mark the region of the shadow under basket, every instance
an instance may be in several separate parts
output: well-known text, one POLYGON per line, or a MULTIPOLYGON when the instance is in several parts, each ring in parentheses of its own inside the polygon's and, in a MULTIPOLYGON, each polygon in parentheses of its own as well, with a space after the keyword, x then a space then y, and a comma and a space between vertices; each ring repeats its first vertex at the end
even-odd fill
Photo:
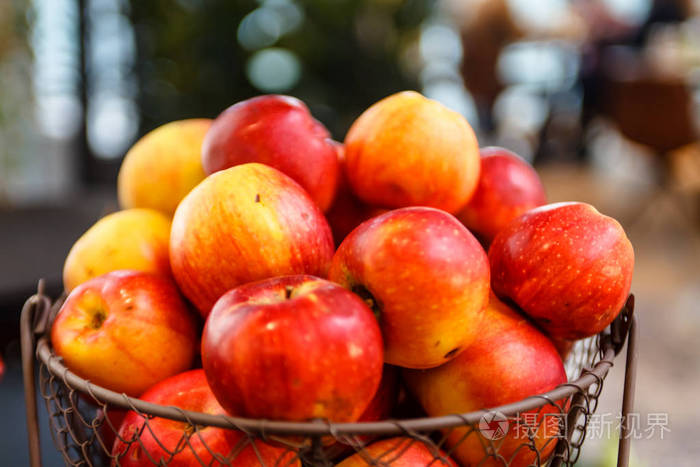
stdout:
POLYGON ((627 339, 626 363, 617 466, 628 466, 631 429, 625 422, 632 410, 637 353, 633 295, 629 297, 622 311, 610 327, 598 335, 576 342, 565 363, 569 381, 548 392, 492 409, 444 416, 351 423, 336 423, 323 420, 296 422, 251 419, 205 414, 149 403, 94 385, 71 372, 52 351, 49 337, 51 324, 62 303, 46 296, 40 281, 38 293, 27 300, 21 315, 21 342, 31 467, 41 466, 37 401, 43 400, 47 409, 51 435, 67 466, 134 465, 125 457, 137 450, 152 465, 177 464, 186 455, 202 466, 239 465, 281 465, 328 466, 356 454, 368 465, 391 465, 409 451, 418 447, 429 455, 419 465, 447 465, 445 455, 457 460, 456 452, 468 445, 471 453, 469 466, 573 466, 578 459, 591 415, 595 412, 607 373, 627 339), (234 430, 235 447, 227 446, 227 452, 217 452, 215 446, 208 446, 202 432, 208 426, 234 430), (155 440, 151 426, 156 417, 182 422, 181 433, 173 439, 155 440), (120 436, 118 422, 110 414, 126 410, 136 411, 143 420, 140 430, 120 436), (113 456, 112 445, 116 437, 127 447, 113 456), (371 443, 387 438, 395 439, 369 448, 371 443), (157 446, 157 452, 149 452, 144 441, 157 446), (40 400, 37 395, 37 370, 40 400))

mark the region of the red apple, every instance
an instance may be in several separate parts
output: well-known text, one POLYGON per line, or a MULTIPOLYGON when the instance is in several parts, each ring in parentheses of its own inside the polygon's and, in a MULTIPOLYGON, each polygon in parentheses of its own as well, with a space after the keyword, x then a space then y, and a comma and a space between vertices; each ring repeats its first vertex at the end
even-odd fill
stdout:
MULTIPOLYGON (((213 466, 234 465, 241 467, 267 465, 288 465, 301 466, 296 454, 286 449, 250 439, 242 431, 206 426, 195 427, 186 423, 157 417, 148 420, 148 426, 144 428, 145 418, 137 412, 129 411, 119 429, 119 438, 114 443, 112 454, 122 467, 151 466, 155 464, 182 467, 209 465, 213 466)), ((141 399, 147 402, 213 415, 226 415, 208 386, 203 369, 197 369, 173 376, 155 385, 142 395, 141 399)))
POLYGON ((573 349, 576 342, 572 340, 552 338, 552 341, 559 354, 563 361, 567 361, 566 360, 573 349))
POLYGON ((202 162, 207 175, 243 163, 258 162, 271 166, 285 173, 305 188, 316 203, 324 211, 331 205, 335 193, 338 174, 338 167, 335 148, 325 127, 314 119, 305 104, 294 97, 275 95, 264 95, 240 102, 228 108, 215 119, 205 138, 202 149, 202 162))
MULTIPOLYGON (((361 422, 367 422, 384 420, 389 419, 394 408, 399 398, 399 377, 398 368, 390 365, 384 365, 384 368, 380 384, 374 396, 365 410, 356 421, 361 422)), ((337 441, 324 449, 326 456, 330 458, 339 458, 348 455, 352 450, 351 446, 341 441, 337 441)), ((378 436, 358 435, 352 441, 360 441, 364 443, 369 443, 378 436)))
POLYGON ((380 383, 383 357, 381 333, 372 312, 359 297, 328 281, 310 276, 298 275, 280 277, 243 285, 227 293, 219 299, 207 320, 202 339, 202 361, 212 390, 223 407, 230 412, 250 417, 289 420, 324 418, 339 422, 356 420, 368 406, 380 383))
POLYGON ((110 453, 117 437, 117 434, 122 423, 128 411, 127 410, 115 408, 106 410, 101 406, 96 413, 96 419, 100 424, 98 433, 100 437, 102 446, 100 447, 104 448, 106 453, 110 453))
POLYGON ((455 463, 442 451, 434 447, 429 447, 421 441, 407 437, 396 437, 376 442, 364 448, 364 452, 356 454, 339 463, 336 467, 362 467, 372 465, 389 465, 393 467, 408 467, 447 466, 456 467, 455 463))
POLYGON ((440 365, 453 358, 476 338, 476 329, 488 300, 489 288, 489 269, 487 257, 480 244, 462 224, 450 214, 436 209, 423 207, 410 207, 387 212, 362 224, 345 239, 334 256, 329 274, 330 279, 357 293, 369 302, 378 316, 385 343, 385 362, 411 368, 427 368, 440 365))
POLYGON ((480 149, 481 163, 481 173, 475 193, 467 204, 456 216, 475 234, 486 243, 490 243, 498 232, 516 217, 529 210, 546 203, 546 196, 543 185, 534 169, 524 160, 512 152, 500 147, 489 147, 480 149))
POLYGON ((489 250, 493 290, 500 297, 511 300, 540 325, 551 337, 575 340, 597 334, 613 321, 622 308, 630 292, 634 261, 633 248, 623 229, 617 221, 600 213, 593 207, 584 203, 556 203, 531 210, 514 220, 496 236, 489 250))
POLYGON ((371 205, 393 208, 412 206, 429 206, 456 213, 469 201, 476 187, 480 170, 479 150, 476 137, 471 127, 464 117, 439 103, 412 91, 407 91, 392 95, 372 105, 353 123, 345 139, 348 178, 355 194, 362 200, 371 205))
POLYGON ((334 248, 330 229, 322 213, 299 185, 280 171, 261 164, 251 163, 230 168, 211 175, 189 193, 179 205, 173 219, 170 241, 170 258, 173 274, 182 291, 205 317, 220 296, 240 284, 286 274, 309 274, 325 276, 334 248))
POLYGON ((108 389, 135 397, 160 380, 190 368, 195 354, 198 339, 196 317, 188 309, 171 280, 152 273, 120 270, 111 272, 84 282, 70 293, 54 321, 51 332, 51 341, 56 354, 62 358, 67 367, 78 375, 108 389))
POLYGON ((389 365, 385 365, 379 387, 371 401, 357 421, 376 421, 388 419, 398 399, 399 393, 399 377, 397 367, 389 365))
POLYGON ((336 245, 339 245, 348 234, 363 222, 373 217, 388 211, 387 209, 368 205, 355 196, 352 192, 346 174, 344 150, 344 145, 336 142, 340 172, 336 195, 333 203, 326 213, 326 218, 332 231, 336 245))
MULTIPOLYGON (((457 413, 463 413, 496 407, 546 392, 567 381, 562 361, 550 340, 523 317, 492 296, 477 339, 463 352, 453 360, 440 367, 424 371, 408 370, 404 371, 405 381, 431 417, 457 413)), ((559 433, 560 410, 551 404, 539 410, 521 415, 521 419, 509 421, 509 430, 504 438, 494 437, 494 433, 469 432, 471 427, 462 427, 446 431, 452 456, 463 465, 482 466, 508 465, 512 467, 532 466, 536 461, 535 453, 529 448, 528 427, 532 430, 533 440, 540 454, 539 462, 544 463, 553 450, 559 433), (492 457, 481 463, 487 453, 485 449, 491 440, 504 462, 492 457)))

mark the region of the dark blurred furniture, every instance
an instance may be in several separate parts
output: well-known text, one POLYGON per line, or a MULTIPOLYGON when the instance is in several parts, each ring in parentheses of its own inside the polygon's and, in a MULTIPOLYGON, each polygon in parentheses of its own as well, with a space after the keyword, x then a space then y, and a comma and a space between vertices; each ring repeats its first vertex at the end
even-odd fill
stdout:
POLYGON ((699 141, 698 134, 693 115, 691 91, 685 77, 680 73, 663 72, 652 66, 638 54, 629 49, 616 47, 610 50, 603 63, 603 70, 606 81, 603 111, 615 122, 620 132, 627 138, 650 148, 655 156, 655 163, 657 187, 647 200, 639 200, 639 211, 630 220, 637 221, 647 213, 658 210, 662 203, 666 212, 675 211, 692 224, 698 220, 684 194, 677 189, 671 168, 671 152, 699 141))

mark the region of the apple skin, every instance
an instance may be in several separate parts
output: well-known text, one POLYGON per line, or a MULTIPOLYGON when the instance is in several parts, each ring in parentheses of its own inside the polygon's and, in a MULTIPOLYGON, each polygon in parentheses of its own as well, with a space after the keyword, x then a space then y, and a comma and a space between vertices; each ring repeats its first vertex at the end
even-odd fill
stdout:
POLYGON ((480 244, 458 220, 446 212, 426 207, 409 207, 388 212, 363 223, 344 240, 334 256, 329 273, 330 279, 368 299, 378 315, 385 344, 385 362, 395 365, 412 368, 428 368, 444 364, 467 347, 476 336, 476 330, 488 301, 489 289, 489 267, 486 254, 480 244))
POLYGON ((174 216, 170 240, 170 259, 174 276, 183 293, 198 309, 205 318, 216 300, 228 290, 245 283, 281 275, 306 274, 325 276, 334 250, 332 235, 323 214, 298 184, 278 170, 261 164, 251 163, 236 166, 211 175, 191 191, 180 204, 174 216))
POLYGON ((468 202, 476 188, 480 170, 479 148, 476 137, 469 123, 459 114, 413 91, 405 91, 390 96, 372 105, 353 123, 345 139, 348 178, 354 193, 362 200, 371 205, 393 208, 412 206, 428 206, 438 208, 454 214, 468 202))
POLYGON ((111 271, 125 269, 136 270, 160 274, 172 278, 169 260, 169 241, 171 222, 167 216, 156 210, 135 208, 112 213, 99 220, 82 235, 72 247, 64 263, 63 280, 65 290, 69 292, 83 282, 111 271))
POLYGON ((327 210, 334 198, 339 170, 335 148, 328 131, 321 123, 314 119, 304 103, 293 97, 277 95, 263 95, 240 102, 228 108, 216 118, 205 138, 202 150, 202 163, 207 174, 245 163, 256 162, 268 165, 281 171, 299 183, 323 211, 327 210))
POLYGON ((566 360, 572 351, 576 341, 571 340, 563 339, 554 339, 553 337, 552 341, 559 354, 563 361, 567 361, 566 360))
POLYGON ((52 326, 51 341, 56 354, 63 358, 65 365, 76 374, 108 389, 136 397, 156 382, 190 368, 195 354, 198 340, 196 316, 187 307, 170 279, 144 272, 119 270, 108 273, 81 284, 68 295, 52 326))
POLYGON ((189 119, 167 123, 153 130, 144 136, 127 152, 119 172, 117 184, 119 204, 123 208, 152 208, 172 216, 181 199, 206 176, 201 161, 201 148, 204 137, 211 125, 212 119, 189 119))
POLYGON ((389 209, 369 205, 363 202, 352 193, 346 174, 344 150, 344 145, 340 143, 334 142, 338 153, 338 158, 340 169, 340 173, 336 195, 333 203, 326 213, 326 218, 332 231, 336 246, 338 246, 348 234, 363 222, 371 218, 384 213, 389 209))
POLYGON ((383 347, 380 329, 371 311, 360 298, 332 282, 306 275, 279 277, 240 286, 221 297, 214 307, 206 322, 202 338, 202 356, 203 366, 214 394, 227 411, 249 417, 285 420, 303 420, 323 418, 339 422, 355 421, 368 406, 379 386, 382 374, 383 347))
POLYGON ((391 365, 384 365, 384 367, 379 387, 368 405, 357 421, 377 421, 389 418, 398 399, 399 393, 399 372, 398 368, 391 365))
MULTIPOLYGON (((557 351, 549 339, 520 315, 492 295, 477 340, 456 358, 440 367, 423 371, 405 370, 403 374, 408 387, 419 400, 428 414, 433 417, 455 413, 463 413, 496 407, 546 392, 567 381, 562 361, 557 351)), ((448 445, 452 448, 451 455, 464 466, 491 466, 502 465, 501 461, 491 457, 484 463, 479 463, 486 455, 484 444, 490 442, 476 430, 455 447, 470 428, 460 427, 448 433, 448 445)), ((500 455, 513 467, 529 466, 536 462, 535 452, 521 446, 528 443, 526 426, 511 420, 509 431, 505 438, 494 441, 500 455)), ((559 411, 554 405, 548 405, 539 410, 537 421, 542 423, 533 438, 541 454, 540 462, 544 463, 553 450, 557 440, 559 411)))
POLYGON ((390 465, 394 467, 412 467, 443 466, 457 467, 453 460, 448 457, 445 453, 438 449, 430 448, 420 441, 407 437, 395 437, 376 442, 364 448, 364 454, 375 460, 380 460, 378 464, 368 462, 362 454, 358 453, 340 462, 336 467, 362 467, 370 465, 390 465))
POLYGON ((492 288, 497 295, 516 304, 553 338, 576 340, 600 333, 619 314, 630 292, 634 263, 633 248, 623 229, 617 221, 600 213, 593 207, 584 203, 556 203, 534 209, 515 219, 495 237, 489 251, 492 275, 492 288))
POLYGON ((115 408, 110 408, 105 411, 103 407, 99 407, 96 413, 96 418, 101 424, 99 429, 97 432, 99 435, 106 453, 110 453, 117 437, 117 434, 128 411, 126 410, 115 408))
MULTIPOLYGON (((390 418, 400 395, 399 390, 399 369, 391 365, 385 365, 379 387, 367 407, 357 420, 357 422, 366 422, 386 420, 390 418)), ((355 451, 350 445, 340 441, 336 441, 324 449, 325 455, 329 458, 342 458, 355 451)), ((354 438, 366 444, 377 438, 377 436, 363 435, 356 435, 354 438)))
POLYGON ((487 244, 491 242, 497 233, 516 217, 531 209, 543 205, 547 202, 544 188, 535 170, 524 160, 512 152, 500 147, 487 147, 480 150, 481 162, 481 173, 475 193, 467 204, 457 215, 467 228, 487 244))
MULTIPOLYGON (((246 440, 246 434, 236 430, 213 427, 200 427, 189 439, 189 444, 183 444, 183 434, 189 428, 186 423, 157 417, 149 420, 147 428, 142 428, 145 423, 144 417, 133 411, 128 411, 119 430, 119 436, 126 441, 133 439, 140 433, 140 444, 137 440, 129 445, 117 438, 112 449, 112 456, 118 456, 119 465, 126 467, 144 467, 154 465, 149 456, 157 462, 162 461, 173 467, 191 467, 204 465, 221 466, 230 464, 218 461, 224 458, 240 467, 268 465, 287 465, 300 466, 300 462, 292 451, 256 440, 254 444, 246 440), (181 450, 170 459, 173 452, 180 448, 181 450), (236 450, 235 457, 227 458, 236 450), (212 452, 218 455, 216 459, 212 452)), ((196 369, 173 376, 158 383, 143 394, 141 399, 155 404, 178 407, 182 409, 213 415, 227 415, 217 401, 207 383, 203 369, 196 369)))

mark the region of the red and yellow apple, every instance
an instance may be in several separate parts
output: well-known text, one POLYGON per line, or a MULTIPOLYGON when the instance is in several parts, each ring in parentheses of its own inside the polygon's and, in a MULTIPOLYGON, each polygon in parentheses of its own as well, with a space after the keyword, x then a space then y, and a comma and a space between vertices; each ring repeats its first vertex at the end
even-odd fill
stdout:
POLYGON ((597 334, 613 321, 621 310, 630 292, 634 261, 633 248, 623 229, 617 221, 600 213, 589 204, 572 202, 551 204, 534 209, 515 219, 496 236, 489 250, 492 275, 492 288, 499 297, 506 298, 515 303, 552 337, 574 340, 597 334))
MULTIPOLYGON (((546 392, 567 381, 562 361, 550 340, 523 317, 492 296, 476 340, 453 360, 439 367, 428 370, 404 370, 405 381, 431 417, 493 408, 546 392)), ((559 409, 550 404, 532 414, 522 414, 518 421, 511 420, 506 438, 493 440, 498 455, 505 459, 505 464, 514 467, 530 466, 536 461, 535 452, 529 448, 528 428, 540 455, 539 461, 544 462, 554 449, 559 431, 559 409)), ((448 432, 448 442, 453 457, 464 466, 492 466, 503 464, 492 456, 482 463, 487 454, 485 448, 491 440, 478 431, 467 434, 471 427, 459 427, 448 432)))
POLYGON ((481 149, 481 173, 475 193, 470 200, 457 216, 471 231, 487 244, 491 242, 497 233, 512 220, 527 211, 546 203, 546 196, 543 185, 534 169, 524 160, 512 152, 500 147, 487 147, 481 149))
POLYGON ((372 312, 360 298, 334 283, 311 276, 297 275, 279 277, 243 285, 223 295, 213 308, 207 320, 202 338, 202 361, 210 386, 222 406, 229 412, 249 417, 285 420, 301 420, 324 418, 338 422, 355 421, 365 411, 376 392, 382 376, 383 358, 381 332, 372 312))
POLYGON ((334 246, 330 229, 322 213, 299 185, 281 172, 263 164, 251 163, 236 166, 210 175, 184 198, 174 215, 170 240, 170 260, 174 276, 184 295, 193 302, 205 318, 216 300, 226 292, 240 284, 286 274, 308 274, 324 276, 332 258, 334 246))
POLYGON ((326 128, 313 117, 304 103, 294 97, 275 95, 263 95, 240 102, 228 108, 215 119, 204 141, 202 149, 202 161, 205 171, 209 174, 237 165, 254 162, 266 164, 281 171, 299 183, 323 211, 327 210, 334 198, 339 171, 335 147, 326 128))
MULTIPOLYGON (((300 466, 297 455, 287 449, 250 439, 242 431, 206 426, 195 427, 183 422, 156 417, 148 420, 148 427, 144 427, 146 420, 140 413, 129 411, 119 429, 119 435, 112 449, 112 455, 123 467, 144 467, 159 464, 180 467, 235 465, 241 467, 256 467, 264 465, 283 465, 300 466), (187 442, 182 438, 188 435, 187 442)), ((158 383, 143 394, 140 398, 147 402, 213 415, 227 415, 217 401, 207 383, 203 370, 196 369, 173 376, 158 383)))
POLYGON ((355 454, 339 463, 336 467, 363 467, 371 465, 389 465, 393 467, 412 467, 445 466, 456 467, 455 463, 442 451, 434 447, 429 447, 421 441, 407 437, 396 437, 375 442, 364 448, 364 452, 355 454))
POLYGON ((128 151, 121 166, 117 182, 119 203, 122 208, 152 208, 171 216, 182 198, 206 176, 202 167, 201 156, 202 142, 213 120, 207 119, 190 119, 167 123, 155 129, 144 136, 128 151))
POLYGON ((469 231, 453 216, 443 211, 425 207, 409 207, 388 212, 363 223, 343 241, 333 258, 329 278, 365 298, 378 316, 385 344, 385 361, 390 364, 412 368, 428 368, 440 365, 454 357, 474 340, 489 294, 489 267, 486 253, 469 231))
POLYGON ((150 273, 120 270, 111 272, 85 282, 71 292, 58 313, 51 330, 51 342, 56 353, 70 370, 93 383, 130 396, 137 396, 158 381, 190 368, 195 354, 198 339, 196 317, 187 307, 170 279, 150 273))
POLYGON ((106 215, 83 234, 72 247, 65 261, 63 272, 64 289, 69 292, 83 282, 111 271, 125 269, 156 273, 171 277, 168 248, 170 232, 170 219, 159 211, 148 209, 130 209, 106 215))
POLYGON ((476 188, 480 172, 479 147, 474 133, 468 122, 459 114, 415 92, 409 91, 392 95, 372 105, 352 125, 345 139, 347 175, 354 193, 362 200, 371 205, 393 208, 412 206, 430 206, 456 214, 469 200, 476 188))

